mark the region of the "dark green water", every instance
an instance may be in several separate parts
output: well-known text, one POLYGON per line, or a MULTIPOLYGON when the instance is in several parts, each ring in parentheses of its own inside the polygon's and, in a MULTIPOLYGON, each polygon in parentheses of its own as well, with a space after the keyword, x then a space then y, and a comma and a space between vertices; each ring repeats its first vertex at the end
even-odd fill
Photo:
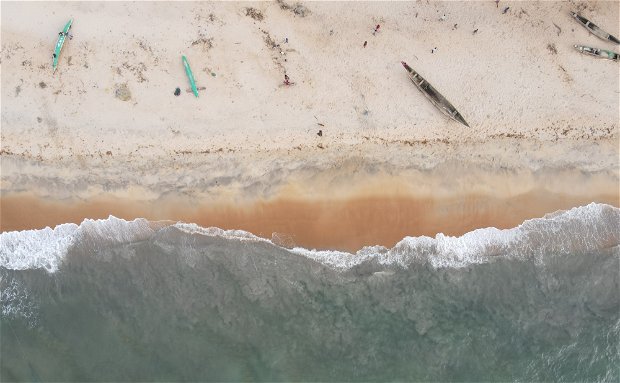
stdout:
MULTIPOLYGON (((618 381, 620 326, 619 278, 620 252, 614 226, 618 221, 618 209, 605 210, 597 218, 572 227, 543 222, 560 244, 538 246, 555 252, 543 253, 533 250, 532 235, 527 241, 511 236, 503 242, 489 242, 492 233, 480 232, 486 247, 475 246, 475 251, 491 251, 495 254, 457 267, 438 267, 431 259, 447 252, 437 239, 421 239, 422 243, 437 241, 426 249, 402 243, 390 251, 375 250, 394 259, 391 263, 374 256, 347 268, 332 267, 264 241, 191 233, 172 226, 121 240, 102 240, 106 230, 77 236, 55 273, 39 268, 17 268, 9 263, 1 268, 2 302, 0 377, 2 381, 536 381, 618 381), (592 230, 568 245, 557 230, 592 230), (605 245, 591 247, 590 240, 605 245), (406 263, 393 261, 408 256, 406 263)), ((18 255, 6 236, 4 258, 18 255)), ((546 234, 536 226, 535 239, 546 234)))

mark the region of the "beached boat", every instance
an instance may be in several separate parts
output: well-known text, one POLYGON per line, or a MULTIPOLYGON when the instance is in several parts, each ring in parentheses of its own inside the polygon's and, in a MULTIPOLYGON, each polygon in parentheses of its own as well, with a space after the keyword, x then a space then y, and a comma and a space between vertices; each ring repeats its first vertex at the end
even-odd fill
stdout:
POLYGON ((430 84, 421 76, 403 61, 401 63, 407 71, 410 79, 414 84, 431 102, 434 105, 443 113, 452 119, 468 127, 468 124, 452 104, 445 98, 430 84))
POLYGON ((196 97, 199 97, 198 91, 193 74, 191 70, 188 62, 185 56, 182 56, 182 61, 187 75, 190 82, 191 88, 193 92, 196 97))
POLYGON ((616 44, 620 44, 620 40, 606 32, 590 21, 584 17, 579 15, 575 12, 571 12, 571 15, 582 25, 589 31, 596 36, 604 40, 612 42, 616 44))
POLYGON ((56 45, 55 48, 53 56, 53 68, 54 72, 56 71, 59 59, 60 53, 61 51, 69 31, 72 25, 73 19, 72 19, 67 22, 67 23, 64 28, 59 34, 58 40, 56 45))
POLYGON ((620 61, 620 55, 617 53, 612 51, 596 48, 589 47, 580 45, 574 45, 575 49, 584 54, 586 54, 601 58, 607 59, 615 61, 620 61))

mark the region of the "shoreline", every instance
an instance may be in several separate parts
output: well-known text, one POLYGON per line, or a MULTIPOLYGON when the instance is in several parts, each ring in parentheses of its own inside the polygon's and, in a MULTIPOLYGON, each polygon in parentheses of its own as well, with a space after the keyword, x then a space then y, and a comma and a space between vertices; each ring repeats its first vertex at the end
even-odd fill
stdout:
POLYGON ((504 138, 475 143, 415 145, 370 143, 332 148, 258 152, 250 150, 204 154, 196 153, 90 157, 47 158, 42 160, 24 155, 3 155, 2 160, 3 171, 0 190, 0 231, 41 228, 69 222, 80 224, 84 218, 103 219, 111 215, 128 220, 139 218, 180 221, 225 229, 241 229, 270 240, 275 232, 283 245, 354 252, 364 246, 382 245, 389 248, 406 236, 434 236, 438 233, 455 236, 483 227, 512 228, 531 218, 595 202, 620 207, 617 138, 589 142, 568 140, 552 142, 504 138))
POLYGON ((195 148, 187 147, 180 150, 163 146, 144 151, 139 147, 130 153, 101 154, 86 146, 47 153, 41 150, 2 154, 2 173, 0 179, 0 193, 7 194, 24 192, 59 200, 70 198, 86 200, 105 194, 137 200, 153 200, 169 194, 210 202, 250 202, 280 197, 310 200, 338 199, 365 196, 399 196, 419 198, 452 198, 464 193, 490 195, 500 198, 542 189, 561 194, 583 195, 615 193, 620 183, 619 137, 615 135, 606 139, 584 140, 565 139, 550 141, 516 138, 497 138, 474 142, 366 142, 347 145, 341 144, 320 148, 313 146, 275 150, 256 150, 249 148, 202 153, 195 148))
POLYGON ((80 223, 85 219, 104 219, 111 215, 128 220, 143 218, 153 221, 166 220, 193 223, 206 227, 244 230, 263 238, 270 239, 285 247, 301 246, 310 249, 356 251, 365 246, 381 245, 389 248, 406 236, 434 236, 439 233, 451 236, 458 236, 477 229, 488 227, 507 229, 520 225, 523 221, 594 202, 620 207, 618 192, 593 196, 573 196, 540 190, 536 190, 525 194, 506 198, 498 198, 471 194, 449 199, 394 197, 356 197, 338 200, 313 200, 277 199, 237 205, 218 204, 214 206, 175 197, 151 201, 139 201, 102 196, 88 201, 65 200, 61 201, 24 194, 11 195, 0 198, 0 231, 39 229, 64 223, 80 223))

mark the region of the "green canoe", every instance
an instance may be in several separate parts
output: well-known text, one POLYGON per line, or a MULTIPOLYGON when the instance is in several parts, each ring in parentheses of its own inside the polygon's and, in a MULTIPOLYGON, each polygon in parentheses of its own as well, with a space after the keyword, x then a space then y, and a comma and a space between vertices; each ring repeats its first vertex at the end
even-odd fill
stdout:
POLYGON ((196 97, 200 97, 199 96, 195 81, 193 74, 191 70, 188 62, 185 56, 182 56, 182 60, 185 68, 185 70, 189 79, 191 87, 193 92, 196 97))
POLYGON ((620 54, 607 50, 579 45, 574 45, 574 48, 581 52, 581 53, 586 54, 597 57, 611 60, 616 61, 620 61, 620 54))
POLYGON ((67 22, 67 23, 64 28, 63 31, 59 32, 59 36, 58 39, 53 56, 53 68, 54 72, 56 71, 59 59, 60 53, 64 44, 64 42, 72 25, 73 19, 72 19, 67 22))

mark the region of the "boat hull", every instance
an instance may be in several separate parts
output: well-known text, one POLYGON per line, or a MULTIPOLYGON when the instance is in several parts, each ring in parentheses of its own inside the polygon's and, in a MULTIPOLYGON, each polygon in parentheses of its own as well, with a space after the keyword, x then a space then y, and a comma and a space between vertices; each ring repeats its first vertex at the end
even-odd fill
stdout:
POLYGON ((585 28, 590 32, 596 36, 603 40, 612 42, 616 44, 620 44, 620 40, 606 32, 596 25, 584 17, 574 12, 571 12, 571 15, 585 28))
POLYGON ((453 120, 462 124, 468 127, 470 127, 463 117, 449 101, 439 93, 436 89, 414 70, 405 63, 401 62, 407 71, 410 79, 420 92, 424 94, 431 103, 445 115, 453 120))
POLYGON ((199 97, 199 96, 197 88, 194 77, 188 62, 185 56, 182 56, 182 59, 184 67, 190 83, 193 94, 194 93, 195 97, 199 97))
POLYGON ((600 58, 616 61, 620 61, 620 56, 618 53, 607 50, 579 45, 574 45, 575 49, 584 54, 590 55, 595 57, 600 58))
POLYGON ((54 72, 56 71, 59 62, 60 54, 67 36, 70 29, 72 25, 73 19, 72 19, 67 22, 65 26, 61 32, 59 32, 59 37, 55 47, 53 58, 53 64, 52 64, 54 72))

